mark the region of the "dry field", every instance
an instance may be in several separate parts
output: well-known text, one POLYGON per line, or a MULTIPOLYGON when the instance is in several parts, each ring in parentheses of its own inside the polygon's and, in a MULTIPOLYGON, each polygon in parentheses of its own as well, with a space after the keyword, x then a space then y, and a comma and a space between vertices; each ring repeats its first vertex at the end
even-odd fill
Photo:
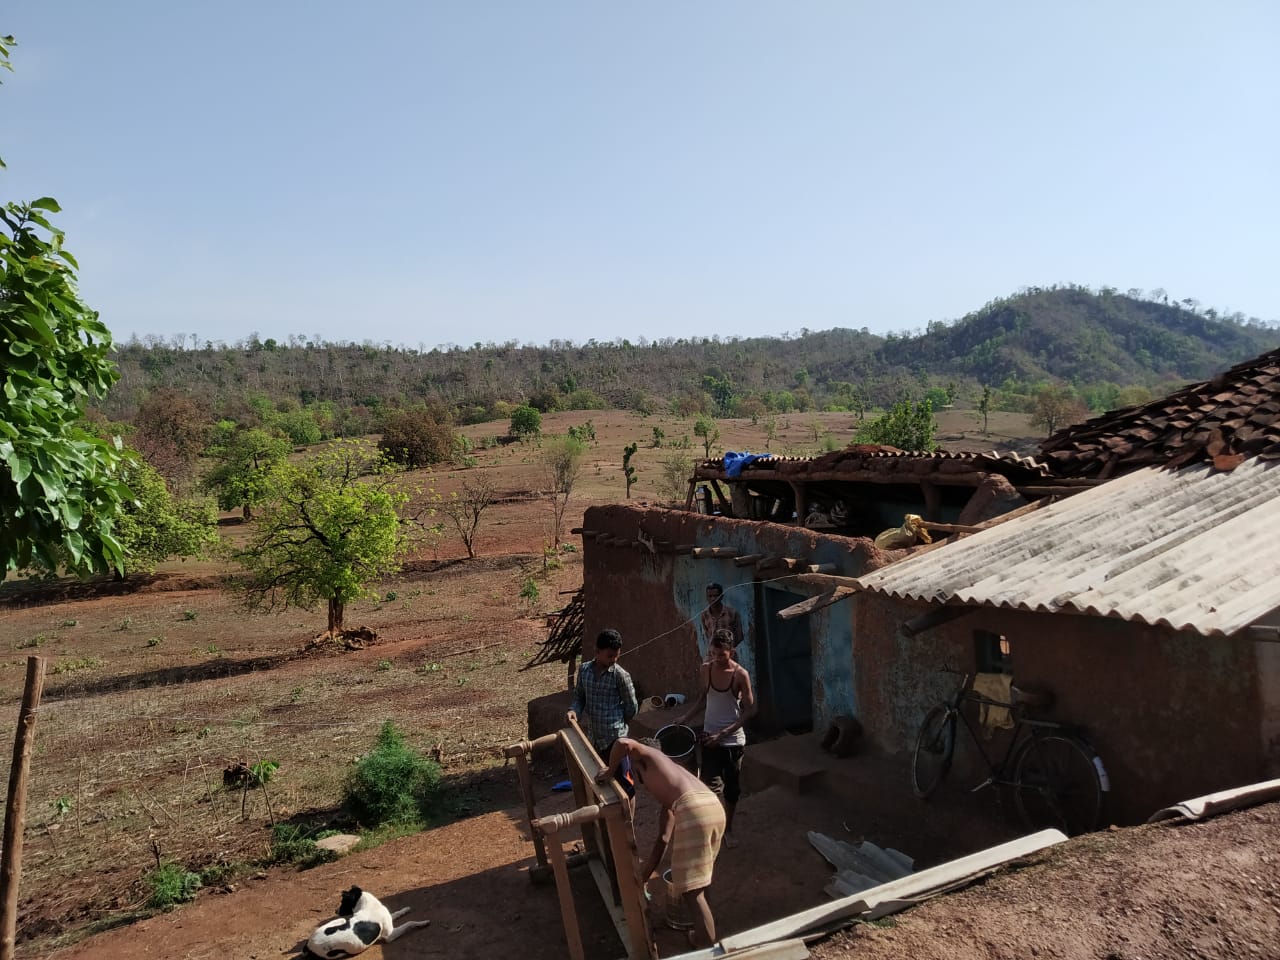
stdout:
MULTIPOLYGON (((535 445, 477 448, 475 468, 489 473, 504 501, 485 514, 473 561, 452 535, 410 559, 400 577, 377 586, 378 598, 350 605, 347 626, 366 625, 379 633, 374 645, 350 652, 307 646, 325 624, 322 610, 250 615, 223 586, 226 570, 212 563, 169 564, 153 577, 36 589, 9 583, 1 595, 0 701, 15 719, 29 654, 47 658, 48 671, 29 786, 23 883, 19 923, 20 955, 32 956, 146 913, 142 878, 159 857, 197 870, 223 865, 229 887, 256 873, 268 850, 271 818, 324 827, 336 823, 344 776, 386 719, 394 720, 417 748, 440 756, 461 817, 478 816, 514 803, 513 787, 494 752, 524 735, 526 701, 564 685, 564 667, 552 665, 521 672, 547 630, 545 620, 581 582, 580 555, 572 549, 556 553, 549 570, 543 554, 551 539, 550 508, 533 494, 539 486, 535 445), (230 763, 278 762, 267 799, 224 789, 222 773, 230 763), (520 598, 530 577, 538 588, 538 599, 520 598)), ((637 441, 635 499, 657 499, 663 461, 683 436, 702 454, 691 421, 594 410, 544 417, 544 433, 557 433, 591 419, 597 432, 566 518, 566 534, 589 504, 623 499, 622 447, 637 441), (654 425, 666 434, 663 448, 651 447, 654 425)), ((719 448, 806 455, 849 440, 855 419, 843 414, 777 416, 769 445, 764 422, 722 421, 719 448)), ((941 430, 951 448, 986 449, 1025 429, 1025 419, 993 414, 991 438, 981 438, 973 413, 947 413, 941 430)), ((414 479, 447 493, 466 472, 445 470, 414 479)), ((464 430, 477 440, 505 431, 505 424, 485 424, 464 430)), ((223 535, 238 540, 247 529, 228 518, 223 535)))

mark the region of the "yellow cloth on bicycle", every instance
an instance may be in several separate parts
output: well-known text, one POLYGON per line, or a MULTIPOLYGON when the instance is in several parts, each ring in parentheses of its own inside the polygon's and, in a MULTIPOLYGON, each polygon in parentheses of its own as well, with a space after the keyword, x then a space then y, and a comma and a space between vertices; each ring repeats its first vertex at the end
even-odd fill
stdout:
MULTIPOLYGON (((972 687, 973 692, 990 699, 1007 703, 1011 702, 1012 675, 1002 673, 980 673, 975 675, 972 687)), ((980 705, 979 720, 985 738, 989 739, 993 737, 996 730, 1013 728, 1015 724, 1009 708, 1002 706, 993 706, 985 703, 980 705)))

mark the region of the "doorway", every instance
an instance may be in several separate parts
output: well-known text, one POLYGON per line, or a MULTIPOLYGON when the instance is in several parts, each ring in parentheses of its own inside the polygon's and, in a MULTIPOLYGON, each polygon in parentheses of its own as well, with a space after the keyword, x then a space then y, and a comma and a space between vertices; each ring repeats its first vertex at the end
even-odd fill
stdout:
POLYGON ((776 616, 782 609, 805 600, 808 596, 761 584, 759 599, 762 615, 757 618, 757 636, 762 642, 756 656, 760 704, 755 726, 760 734, 768 736, 811 731, 813 723, 813 670, 808 618, 802 617, 783 621, 776 616))

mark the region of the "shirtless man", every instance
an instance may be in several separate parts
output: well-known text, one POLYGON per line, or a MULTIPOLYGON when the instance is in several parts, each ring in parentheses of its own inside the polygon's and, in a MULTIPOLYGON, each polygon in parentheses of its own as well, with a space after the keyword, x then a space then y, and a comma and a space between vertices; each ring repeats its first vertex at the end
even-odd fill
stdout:
POLYGON ((692 773, 663 754, 661 750, 627 737, 620 737, 614 744, 608 760, 608 767, 597 776, 598 782, 606 782, 617 774, 628 759, 633 774, 661 805, 659 828, 653 849, 641 869, 639 880, 642 885, 655 873, 668 845, 672 845, 671 868, 671 888, 682 896, 693 920, 694 928, 690 933, 690 944, 696 948, 711 947, 715 942, 714 920, 705 893, 710 884, 725 825, 724 809, 716 795, 692 773))

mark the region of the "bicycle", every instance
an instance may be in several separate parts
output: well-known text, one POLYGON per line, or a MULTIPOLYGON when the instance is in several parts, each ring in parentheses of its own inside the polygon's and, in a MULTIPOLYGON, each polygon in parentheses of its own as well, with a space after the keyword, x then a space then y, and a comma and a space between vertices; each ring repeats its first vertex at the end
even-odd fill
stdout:
POLYGON ((975 792, 989 786, 1011 788, 1019 815, 1030 829, 1057 828, 1071 836, 1097 827, 1109 781, 1104 765, 1078 726, 1026 716, 1026 710, 1047 707, 1052 701, 1051 694, 1013 688, 1012 703, 998 701, 971 690, 974 675, 943 668, 945 672, 963 677, 957 689, 949 698, 931 709, 920 726, 913 757, 912 773, 914 794, 923 799, 929 797, 947 776, 955 754, 957 725, 960 720, 987 767, 987 778, 969 791, 975 792), (1010 710, 1015 722, 1010 742, 998 764, 992 760, 963 708, 969 704, 1010 710))

